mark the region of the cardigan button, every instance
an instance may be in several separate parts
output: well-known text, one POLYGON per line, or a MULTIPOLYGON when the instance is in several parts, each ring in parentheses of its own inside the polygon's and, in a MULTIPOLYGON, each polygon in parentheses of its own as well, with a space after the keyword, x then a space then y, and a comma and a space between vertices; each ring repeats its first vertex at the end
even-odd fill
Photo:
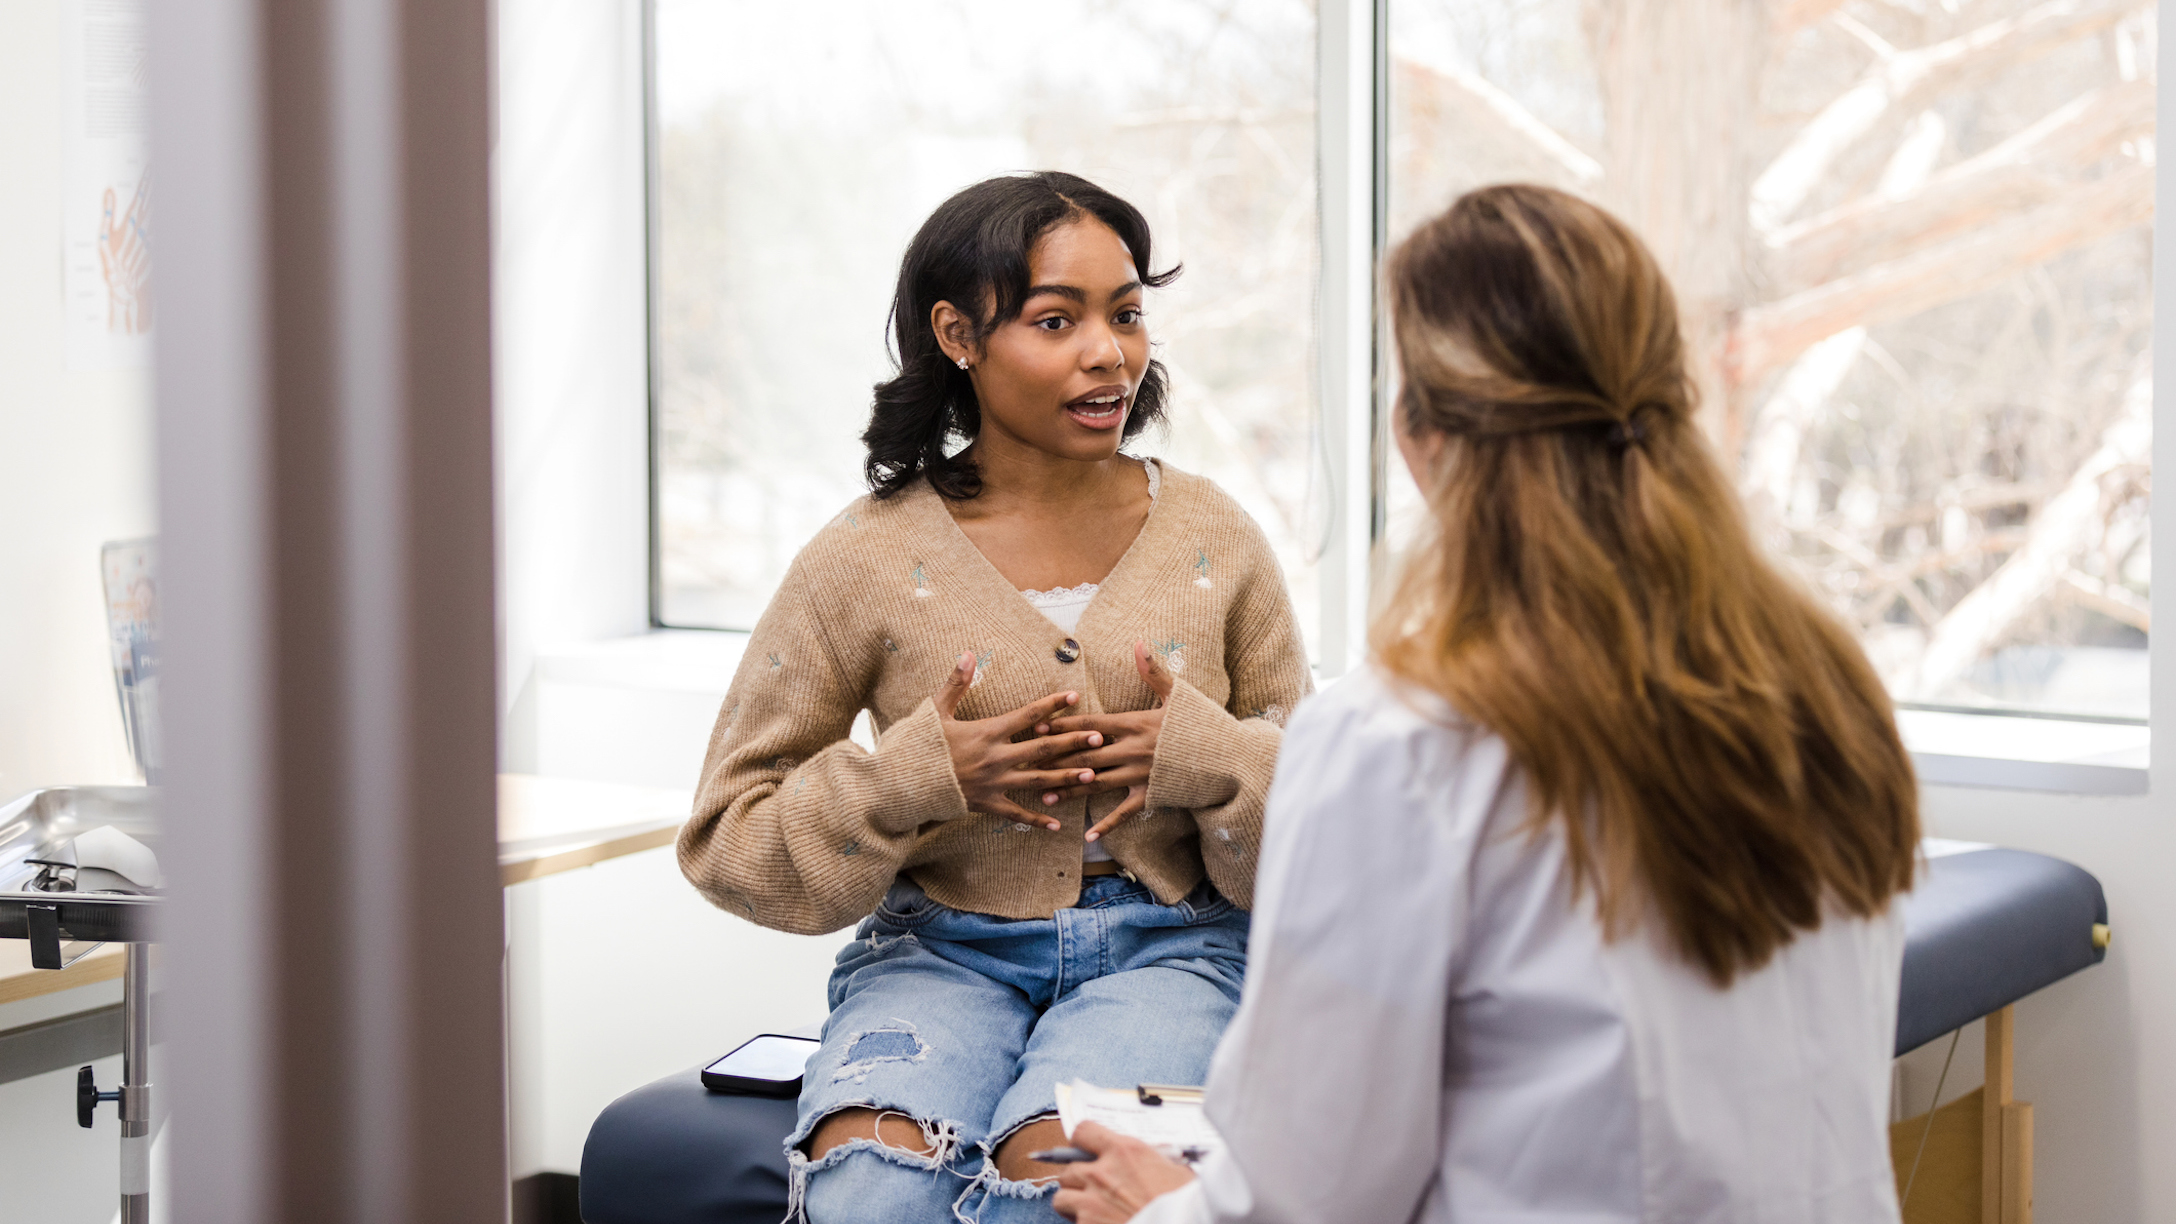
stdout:
POLYGON ((1079 660, 1081 653, 1081 648, 1076 640, 1068 638, 1055 648, 1054 655, 1059 662, 1069 664, 1079 660))

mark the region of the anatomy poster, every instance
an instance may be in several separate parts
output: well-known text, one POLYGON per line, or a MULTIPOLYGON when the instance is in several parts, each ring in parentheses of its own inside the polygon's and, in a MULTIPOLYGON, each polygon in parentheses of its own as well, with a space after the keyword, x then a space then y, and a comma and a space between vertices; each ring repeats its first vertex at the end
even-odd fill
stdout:
POLYGON ((100 551, 111 655, 127 740, 135 761, 149 783, 158 784, 161 760, 158 712, 159 644, 156 584, 156 541, 151 539, 107 542, 100 551))
POLYGON ((147 98, 147 24, 144 0, 66 0, 63 46, 65 149, 63 220, 68 367, 77 370, 148 366, 155 313, 151 284, 152 183, 148 165, 147 98))

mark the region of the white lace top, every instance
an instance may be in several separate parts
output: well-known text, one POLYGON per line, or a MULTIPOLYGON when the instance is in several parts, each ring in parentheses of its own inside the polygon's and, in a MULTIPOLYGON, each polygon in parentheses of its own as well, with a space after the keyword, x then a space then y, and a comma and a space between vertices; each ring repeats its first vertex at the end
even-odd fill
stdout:
MULTIPOLYGON (((1075 632, 1081 617, 1099 590, 1097 583, 1085 583, 1071 588, 1056 588, 1046 591, 1022 590, 1023 596, 1057 626, 1069 634, 1075 632)), ((1143 462, 1152 502, 1157 498, 1160 486, 1160 474, 1157 461, 1146 458, 1143 462)), ((1110 861, 1111 856, 1099 841, 1084 845, 1083 862, 1099 862, 1110 861)))
MULTIPOLYGON (((1097 583, 1085 583, 1071 588, 1055 588, 1047 591, 1023 590, 1022 594, 1050 620, 1068 633, 1075 632, 1081 617, 1100 588, 1097 583)), ((1149 459, 1143 461, 1152 502, 1157 498, 1160 487, 1160 474, 1157 460, 1149 459)))

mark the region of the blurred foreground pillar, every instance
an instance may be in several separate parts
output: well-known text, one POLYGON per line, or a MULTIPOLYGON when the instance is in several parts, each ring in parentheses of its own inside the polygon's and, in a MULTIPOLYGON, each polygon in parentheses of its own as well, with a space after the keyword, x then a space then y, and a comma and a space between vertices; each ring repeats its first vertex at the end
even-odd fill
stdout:
POLYGON ((159 0, 152 7, 153 184, 168 785, 164 797, 174 909, 161 970, 159 1083, 172 1102, 172 1219, 186 1223, 504 1220, 500 901, 494 850, 494 649, 488 285, 488 8, 486 0, 159 0))

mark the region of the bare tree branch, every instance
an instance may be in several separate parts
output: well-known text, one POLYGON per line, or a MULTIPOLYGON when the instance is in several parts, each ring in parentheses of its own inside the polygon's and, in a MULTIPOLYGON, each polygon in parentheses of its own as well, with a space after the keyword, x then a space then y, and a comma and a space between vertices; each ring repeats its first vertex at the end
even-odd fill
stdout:
POLYGON ((2060 490, 2061 485, 2053 483, 2003 483, 1965 488, 1954 492, 1945 492, 1938 500, 1900 508, 1882 519, 1879 526, 1884 531, 1907 525, 1938 520, 1946 510, 1954 508, 1970 512, 1982 512, 1996 508, 2017 506, 2034 507, 2060 490))
MULTIPOLYGON (((1758 524, 1771 525, 1782 522, 1804 434, 1856 362, 1867 338, 1864 326, 1849 328, 1817 343, 1796 359, 1753 421, 1740 483, 1758 524)), ((1926 181, 1946 139, 1946 125, 1938 113, 1929 109, 1916 117, 1906 138, 1885 167, 1878 190, 1889 198, 1911 194, 1926 181)))
POLYGON ((1847 272, 1968 231, 1992 220, 2044 203, 2063 191, 2069 174, 2089 168, 2116 151, 2123 142, 2153 133, 2155 82, 2143 79, 2083 95, 1993 149, 1941 171, 1916 190, 1892 198, 1863 198, 1775 231, 1768 238, 1774 282, 1786 293, 1810 287, 1847 272))
POLYGON ((1991 287, 2066 250, 2151 220, 2153 209, 2153 168, 2135 163, 2034 210, 1985 225, 1974 233, 1743 312, 1731 334, 1729 364, 1734 384, 1747 388, 1815 343, 1853 326, 1868 326, 1899 319, 1991 287))
POLYGON ((1755 521, 1766 527, 1784 519, 1804 435, 1858 359, 1867 334, 1864 327, 1851 327, 1813 344, 1794 361, 1757 415, 1745 453, 1740 489, 1752 508, 1755 521))
POLYGON ((1981 561, 1991 555, 2014 552, 2027 540, 2027 534, 2023 529, 2005 528, 1987 532, 1964 547, 1936 552, 1927 552, 1890 568, 1882 580, 1910 580, 1981 561))
POLYGON ((1419 120, 1449 126, 1460 138, 1487 143, 1490 165, 1499 172, 1522 173, 1550 185, 1577 191, 1590 191, 1604 174, 1599 162, 1521 106, 1514 98, 1475 74, 1461 70, 1440 68, 1401 58, 1395 62, 1396 85, 1401 92, 1401 107, 1419 120))
POLYGON ((2150 605, 2147 601, 2125 587, 2103 581, 2073 569, 2063 574, 2061 590, 2065 597, 2122 624, 2150 634, 2150 605))
POLYGON ((2074 558, 2093 547, 2112 507, 2111 501, 2129 494, 2122 482, 2106 479, 2123 469, 2148 463, 2151 446, 2152 381, 2150 374, 2138 378, 2127 392, 2121 412, 2103 434, 2101 444, 2073 474, 2063 491, 2050 500, 2030 522, 2026 542, 1986 580, 1978 585, 1934 625, 1923 653, 1896 692, 1924 697, 1934 695, 1965 673, 2021 616, 2062 582, 2074 558))
POLYGON ((1816 24, 1843 7, 1847 0, 1780 0, 1774 5, 1771 26, 1778 39, 1786 39, 1804 29, 1816 24))
POLYGON ((1776 229, 1800 208, 1836 159, 1897 112, 1918 110, 1937 95, 1980 80, 2076 40, 2108 29, 2140 6, 2137 0, 2053 0, 2014 17, 1998 20, 1943 43, 1898 53, 1876 64, 1811 120, 1755 180, 1750 197, 1750 216, 1756 231, 1776 229))

